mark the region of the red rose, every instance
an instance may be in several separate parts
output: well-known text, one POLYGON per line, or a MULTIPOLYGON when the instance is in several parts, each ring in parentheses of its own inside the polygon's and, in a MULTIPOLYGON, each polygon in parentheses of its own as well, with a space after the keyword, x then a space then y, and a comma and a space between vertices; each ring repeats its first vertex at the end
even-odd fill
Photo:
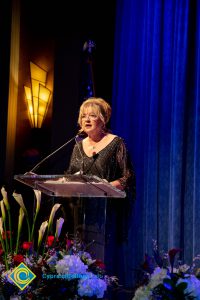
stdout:
POLYGON ((102 261, 97 259, 94 263, 96 266, 102 269, 105 269, 105 265, 102 261))
POLYGON ((15 255, 13 257, 14 263, 15 265, 19 265, 20 263, 24 261, 24 256, 20 254, 15 255))
POLYGON ((22 248, 25 250, 29 250, 31 248, 33 243, 31 242, 23 242, 22 248))
POLYGON ((53 237, 55 236, 48 236, 47 240, 47 244, 49 247, 52 246, 53 243, 55 238, 53 237))

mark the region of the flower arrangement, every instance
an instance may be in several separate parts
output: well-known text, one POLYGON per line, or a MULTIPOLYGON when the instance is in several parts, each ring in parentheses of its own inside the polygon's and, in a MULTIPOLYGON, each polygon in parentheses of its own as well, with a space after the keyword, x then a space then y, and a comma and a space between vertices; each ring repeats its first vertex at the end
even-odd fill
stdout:
POLYGON ((62 217, 55 221, 56 212, 60 209, 61 204, 56 204, 52 207, 49 219, 43 222, 38 231, 38 235, 36 235, 36 223, 40 209, 41 201, 41 191, 34 190, 36 202, 34 215, 31 223, 21 194, 13 193, 13 196, 19 205, 19 211, 18 224, 16 232, 12 229, 12 221, 10 207, 6 190, 2 187, 1 192, 3 198, 0 202, 1 217, 0 218, 0 298, 7 299, 15 295, 21 299, 66 299, 70 300, 81 299, 88 299, 92 297, 96 299, 102 299, 107 288, 112 285, 117 283, 117 278, 106 275, 105 266, 99 259, 93 259, 89 253, 85 251, 85 247, 78 235, 71 238, 66 234, 64 239, 60 240, 60 236, 64 221, 62 217), (11 274, 22 262, 33 273, 35 277, 25 288, 21 289, 11 279, 11 274), (22 227, 25 219, 27 226, 27 240, 22 241, 22 227))
POLYGON ((200 255, 197 255, 193 260, 191 265, 182 264, 180 260, 177 259, 177 254, 181 252, 181 249, 174 248, 169 250, 168 253, 160 252, 157 247, 157 243, 154 239, 153 244, 153 256, 151 257, 146 254, 145 256, 145 260, 142 266, 143 274, 143 278, 135 292, 135 294, 132 300, 157 300, 161 299, 168 300, 191 300, 193 299, 200 300, 200 269, 199 267, 200 255))

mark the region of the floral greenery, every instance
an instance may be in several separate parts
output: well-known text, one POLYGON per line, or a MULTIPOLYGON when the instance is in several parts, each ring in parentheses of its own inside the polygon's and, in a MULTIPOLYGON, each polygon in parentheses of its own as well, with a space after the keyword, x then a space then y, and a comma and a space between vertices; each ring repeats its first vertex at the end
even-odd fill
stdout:
POLYGON ((99 259, 92 259, 89 253, 85 251, 85 246, 78 236, 69 237, 67 233, 62 241, 59 239, 64 221, 62 217, 54 222, 55 216, 61 205, 60 203, 53 206, 48 220, 44 221, 41 225, 38 232, 38 236, 36 239, 36 221, 40 210, 41 198, 41 191, 34 190, 36 201, 36 207, 32 222, 32 226, 21 194, 13 193, 13 196, 20 206, 19 211, 18 225, 16 234, 12 229, 10 207, 6 190, 2 187, 1 192, 4 198, 0 202, 1 211, 0 224, 0 297, 2 291, 5 298, 9 299, 11 295, 20 295, 22 299, 74 299, 87 299, 92 297, 102 299, 108 286, 117 285, 117 277, 106 276, 105 265, 99 259), (22 261, 37 277, 22 291, 10 280, 9 275, 22 261), (27 240, 22 241, 22 226, 25 217, 27 228, 27 240), (55 226, 55 234, 52 233, 55 226))
POLYGON ((159 252, 156 241, 153 241, 153 257, 145 255, 145 260, 142 266, 143 274, 143 278, 135 292, 135 294, 132 300, 152 300, 156 299, 171 300, 189 300, 193 299, 200 300, 200 269, 199 267, 200 255, 198 255, 194 258, 191 266, 181 263, 177 258, 177 254, 181 252, 181 249, 174 248, 169 250, 168 253, 164 253, 163 251, 159 252))

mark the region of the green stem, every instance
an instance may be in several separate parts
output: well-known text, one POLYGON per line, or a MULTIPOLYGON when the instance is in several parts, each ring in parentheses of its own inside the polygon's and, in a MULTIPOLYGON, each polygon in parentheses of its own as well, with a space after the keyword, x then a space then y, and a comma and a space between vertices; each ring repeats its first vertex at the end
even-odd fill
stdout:
POLYGON ((12 255, 12 226, 11 217, 10 210, 8 210, 9 225, 10 237, 10 252, 12 255))
POLYGON ((3 225, 5 236, 5 248, 6 252, 5 250, 6 254, 8 254, 9 247, 8 244, 7 232, 6 227, 6 223, 4 219, 3 221, 3 225))
POLYGON ((19 244, 19 240, 21 231, 21 227, 18 231, 16 244, 15 253, 16 255, 18 252, 19 244))
POLYGON ((33 240, 34 231, 35 227, 36 220, 38 215, 38 213, 36 213, 34 217, 32 228, 31 233, 31 240, 33 240))
POLYGON ((0 240, 1 244, 4 254, 4 261, 6 268, 7 271, 9 269, 8 265, 7 256, 5 249, 5 247, 3 239, 1 233, 0 234, 0 240))
POLYGON ((28 229, 28 239, 29 243, 31 240, 31 236, 30 225, 27 213, 26 216, 26 217, 28 229))
POLYGON ((49 234, 49 230, 47 230, 47 234, 46 235, 44 244, 42 254, 42 258, 44 255, 45 251, 45 247, 47 243, 47 239, 49 234))
POLYGON ((46 247, 48 237, 50 232, 51 232, 52 224, 53 223, 49 223, 48 226, 46 236, 44 245, 43 249, 42 256, 44 256, 45 250, 45 245, 46 247))
MULTIPOLYGON (((44 237, 43 235, 43 237, 38 245, 37 252, 37 258, 39 256, 39 252, 41 247, 42 241, 44 237)), ((46 241, 47 243, 47 234, 46 236, 44 246, 42 253, 42 258, 44 256, 46 241)), ((45 233, 44 234, 45 236, 45 233)))
POLYGON ((16 241, 15 254, 19 253, 18 252, 19 244, 21 232, 23 223, 23 219, 22 221, 18 226, 17 239, 16 241))
POLYGON ((9 270, 8 261, 7 260, 7 256, 8 255, 4 254, 4 261, 6 269, 7 270, 9 270))
POLYGON ((0 234, 0 240, 2 248, 5 254, 5 247, 3 239, 1 233, 0 234))

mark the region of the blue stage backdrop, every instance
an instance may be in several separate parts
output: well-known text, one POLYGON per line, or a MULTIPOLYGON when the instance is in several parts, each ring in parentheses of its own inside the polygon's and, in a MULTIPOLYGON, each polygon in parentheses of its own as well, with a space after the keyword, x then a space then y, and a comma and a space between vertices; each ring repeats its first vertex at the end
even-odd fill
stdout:
POLYGON ((112 131, 125 139, 134 163, 137 181, 137 196, 132 215, 132 220, 129 232, 129 242, 123 246, 121 254, 123 258, 124 281, 131 286, 137 278, 137 273, 145 253, 152 254, 152 239, 157 240, 160 248, 166 251, 170 248, 177 247, 182 248, 181 258, 187 263, 191 263, 194 256, 200 253, 200 127, 200 1, 178 0, 117 0, 117 8, 115 42, 113 94, 112 105, 113 110, 112 121, 112 131))

